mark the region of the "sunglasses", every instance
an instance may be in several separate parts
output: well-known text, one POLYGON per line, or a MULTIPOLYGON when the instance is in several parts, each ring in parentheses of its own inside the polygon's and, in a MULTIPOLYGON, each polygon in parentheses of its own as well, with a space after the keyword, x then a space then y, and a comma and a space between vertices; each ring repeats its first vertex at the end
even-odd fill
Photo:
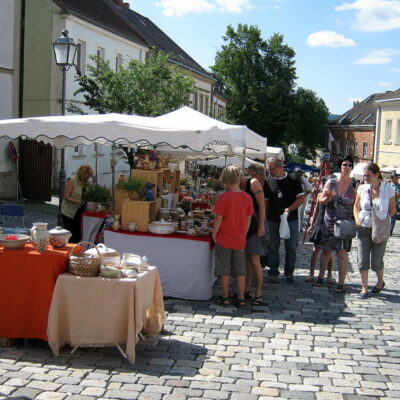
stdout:
POLYGON ((342 166, 349 167, 353 167, 353 165, 351 164, 343 163, 342 166))

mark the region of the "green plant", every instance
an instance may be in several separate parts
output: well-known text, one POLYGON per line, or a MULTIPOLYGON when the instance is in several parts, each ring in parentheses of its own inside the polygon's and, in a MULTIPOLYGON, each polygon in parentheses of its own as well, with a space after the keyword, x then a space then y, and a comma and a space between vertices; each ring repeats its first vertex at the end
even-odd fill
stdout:
POLYGON ((83 197, 84 200, 88 202, 106 203, 110 201, 111 199, 111 195, 109 189, 105 186, 104 186, 97 184, 88 184, 86 187, 83 197))
POLYGON ((143 192, 146 185, 146 181, 141 178, 134 177, 130 177, 127 181, 123 182, 123 189, 129 192, 137 192, 141 195, 143 192))

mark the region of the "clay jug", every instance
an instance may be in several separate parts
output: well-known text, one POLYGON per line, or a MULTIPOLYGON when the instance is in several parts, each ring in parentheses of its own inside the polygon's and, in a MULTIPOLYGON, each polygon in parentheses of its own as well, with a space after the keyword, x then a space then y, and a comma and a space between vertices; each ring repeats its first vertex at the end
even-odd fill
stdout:
POLYGON ((47 223, 39 222, 34 222, 32 227, 30 231, 32 239, 32 244, 34 249, 38 251, 45 251, 49 242, 49 233, 47 229, 48 224, 47 223))

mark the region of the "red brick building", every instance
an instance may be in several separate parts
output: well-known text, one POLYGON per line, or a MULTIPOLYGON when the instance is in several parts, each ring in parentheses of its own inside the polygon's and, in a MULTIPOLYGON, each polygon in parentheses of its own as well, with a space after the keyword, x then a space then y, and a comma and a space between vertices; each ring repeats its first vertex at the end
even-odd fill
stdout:
POLYGON ((331 161, 334 165, 340 157, 346 155, 351 155, 354 159, 354 163, 373 161, 375 132, 377 113, 377 107, 374 102, 384 97, 387 93, 377 93, 369 96, 365 99, 358 103, 351 109, 347 111, 335 121, 328 125, 328 149, 331 155, 331 161))

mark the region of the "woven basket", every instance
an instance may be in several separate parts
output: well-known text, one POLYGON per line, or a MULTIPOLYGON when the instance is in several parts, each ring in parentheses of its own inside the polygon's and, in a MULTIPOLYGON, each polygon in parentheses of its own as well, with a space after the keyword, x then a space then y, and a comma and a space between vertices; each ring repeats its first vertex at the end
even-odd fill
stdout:
POLYGON ((69 255, 69 259, 68 272, 74 275, 82 277, 93 277, 99 275, 101 261, 100 254, 96 246, 91 242, 86 241, 82 241, 74 245, 69 255), (83 253, 76 255, 73 254, 75 248, 82 244, 90 245, 95 248, 99 256, 94 256, 87 254, 83 253))

